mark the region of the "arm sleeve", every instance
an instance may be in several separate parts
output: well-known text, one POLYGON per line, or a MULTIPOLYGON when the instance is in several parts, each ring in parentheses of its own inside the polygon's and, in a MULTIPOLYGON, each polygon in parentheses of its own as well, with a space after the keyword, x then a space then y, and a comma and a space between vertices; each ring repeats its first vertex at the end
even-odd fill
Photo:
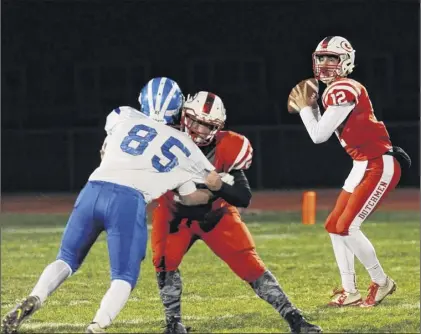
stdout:
POLYGON ((320 121, 321 117, 322 117, 321 114, 319 107, 318 108, 318 105, 316 109, 312 109, 313 114, 316 120, 319 121, 320 121))
POLYGON ((243 170, 234 170, 229 173, 234 177, 234 184, 230 185, 224 182, 223 182, 220 190, 212 192, 215 195, 223 199, 233 206, 245 208, 249 206, 251 199, 252 195, 248 180, 243 170))
POLYGON ((354 109, 355 105, 354 103, 350 103, 345 105, 330 106, 328 107, 318 122, 311 107, 306 107, 301 110, 299 114, 308 132, 310 137, 315 144, 323 143, 329 139, 334 132, 343 122, 352 110, 354 109))

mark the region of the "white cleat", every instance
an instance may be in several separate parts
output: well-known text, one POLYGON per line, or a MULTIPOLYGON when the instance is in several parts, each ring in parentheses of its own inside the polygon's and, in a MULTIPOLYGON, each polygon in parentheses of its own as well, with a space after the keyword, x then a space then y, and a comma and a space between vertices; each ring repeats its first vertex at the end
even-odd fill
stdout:
POLYGON ((354 293, 348 292, 343 289, 335 289, 332 296, 330 296, 334 298, 327 304, 330 306, 340 307, 351 306, 357 306, 361 304, 362 303, 362 299, 361 295, 358 290, 354 293))
POLYGON ((372 307, 376 306, 380 303, 389 295, 393 294, 396 289, 396 284, 391 278, 387 277, 386 279, 386 283, 383 287, 378 284, 373 282, 372 281, 368 289, 368 294, 366 298, 362 304, 359 306, 364 307, 372 307))
POLYGON ((105 328, 100 327, 100 325, 98 323, 94 322, 87 327, 86 332, 87 333, 106 333, 105 330, 105 328))

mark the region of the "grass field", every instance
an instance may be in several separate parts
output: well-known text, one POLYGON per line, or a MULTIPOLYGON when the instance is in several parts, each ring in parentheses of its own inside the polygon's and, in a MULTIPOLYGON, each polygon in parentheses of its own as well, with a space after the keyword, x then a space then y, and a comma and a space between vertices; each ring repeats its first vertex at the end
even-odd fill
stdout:
MULTIPOLYGON (((372 240, 385 271, 398 283, 398 290, 378 307, 371 309, 350 308, 340 309, 326 307, 331 289, 338 285, 340 281, 329 238, 321 223, 326 213, 319 214, 317 225, 306 226, 299 223, 301 217, 296 213, 273 214, 246 216, 245 220, 255 238, 258 252, 295 304, 304 311, 308 319, 322 326, 325 332, 346 333, 420 333, 420 212, 383 213, 378 212, 363 227, 364 232, 372 240)), ((251 288, 236 277, 202 242, 198 242, 186 256, 181 267, 184 287, 182 310, 185 324, 195 332, 234 333, 276 333, 289 331, 286 324, 269 305, 255 296, 251 288)), ((1 218, 1 317, 20 299, 26 296, 32 289, 44 267, 55 258, 67 215, 38 215, 4 214, 1 218)), ((34 317, 22 326, 22 332, 53 333, 68 332, 83 332, 87 324, 92 320, 102 297, 109 285, 109 266, 105 239, 102 235, 91 251, 79 272, 63 284, 34 317)), ((126 307, 107 332, 163 332, 163 314, 151 261, 151 253, 149 248, 147 257, 143 264, 140 280, 126 307)), ((364 295, 369 283, 369 276, 357 260, 358 285, 364 295)))

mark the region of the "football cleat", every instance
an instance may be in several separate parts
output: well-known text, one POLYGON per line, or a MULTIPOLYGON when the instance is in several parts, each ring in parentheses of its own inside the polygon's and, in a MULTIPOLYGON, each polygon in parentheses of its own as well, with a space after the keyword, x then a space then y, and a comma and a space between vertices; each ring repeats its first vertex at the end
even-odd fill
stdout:
POLYGON ((94 322, 92 322, 87 328, 85 333, 105 333, 105 329, 101 327, 98 323, 94 322))
POLYGON ((362 303, 362 299, 361 295, 358 290, 354 293, 349 292, 345 291, 342 287, 342 289, 334 289, 331 298, 333 298, 328 304, 328 306, 342 307, 349 306, 357 306, 361 304, 362 303))
POLYGON ((173 316, 169 319, 167 320, 167 324, 165 329, 164 334, 175 334, 188 333, 188 329, 181 323, 181 318, 177 316, 173 316))
POLYGON ((40 308, 41 304, 40 299, 36 296, 29 296, 20 303, 16 305, 16 307, 6 315, 2 322, 2 333, 7 334, 13 333, 17 333, 18 330, 22 323, 30 317, 34 312, 40 308))
POLYGON ((295 311, 290 312, 285 315, 285 319, 288 323, 292 334, 307 333, 323 333, 322 329, 318 326, 310 323, 306 320, 298 310, 293 310, 295 311))
POLYGON ((391 278, 387 277, 385 286, 381 286, 376 283, 372 282, 371 283, 368 289, 368 294, 366 298, 362 304, 359 306, 364 307, 373 307, 379 304, 389 295, 393 294, 397 288, 396 284, 391 278))

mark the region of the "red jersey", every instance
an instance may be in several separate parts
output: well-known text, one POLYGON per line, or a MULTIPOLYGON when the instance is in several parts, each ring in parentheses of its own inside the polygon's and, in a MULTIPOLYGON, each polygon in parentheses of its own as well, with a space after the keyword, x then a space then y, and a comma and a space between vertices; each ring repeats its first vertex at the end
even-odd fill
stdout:
POLYGON ((215 167, 217 172, 228 172, 232 170, 245 170, 250 167, 252 160, 253 149, 248 139, 241 135, 232 131, 220 131, 216 136, 215 148, 207 154, 208 159, 215 167))
POLYGON ((392 145, 386 128, 383 122, 379 122, 375 117, 372 105, 366 89, 363 85, 353 79, 345 78, 339 78, 329 85, 325 90, 322 97, 323 105, 325 109, 330 106, 337 106, 343 104, 354 103, 355 107, 335 132, 341 144, 353 160, 369 160, 380 156, 392 148, 392 145))
MULTIPOLYGON (((220 131, 216 136, 215 141, 202 149, 210 162, 215 166, 216 172, 220 173, 224 172, 227 173, 233 170, 247 170, 251 165, 253 153, 253 149, 248 139, 244 136, 232 131, 220 131)), ((171 190, 158 199, 159 206, 154 210, 161 210, 165 208, 172 208, 175 202, 173 198, 174 194, 171 190)), ((229 204, 224 200, 220 198, 212 203, 212 210, 223 208, 230 212, 238 212, 237 208, 229 204)))

